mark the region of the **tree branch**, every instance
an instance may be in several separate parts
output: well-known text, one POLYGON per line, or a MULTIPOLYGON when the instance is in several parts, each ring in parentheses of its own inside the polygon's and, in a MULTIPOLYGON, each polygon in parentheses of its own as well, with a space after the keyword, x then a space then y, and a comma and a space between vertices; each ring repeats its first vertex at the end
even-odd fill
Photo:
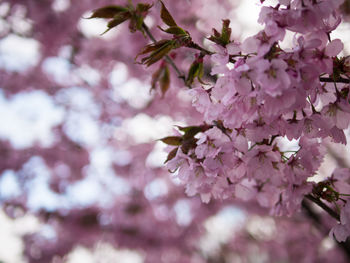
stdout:
POLYGON ((324 203, 318 198, 316 198, 310 194, 306 195, 305 194, 305 198, 311 201, 319 206, 324 210, 331 216, 337 220, 338 221, 340 221, 340 215, 324 203))
POLYGON ((343 78, 339 77, 341 78, 335 78, 337 79, 329 78, 321 77, 318 79, 322 82, 332 83, 336 82, 334 83, 343 83, 347 84, 350 83, 350 80, 348 79, 343 78))
MULTIPOLYGON (((306 215, 313 221, 318 228, 323 234, 327 235, 329 231, 322 223, 322 221, 319 215, 314 211, 313 210, 309 203, 305 201, 305 198, 302 202, 302 206, 304 210, 306 215)), ((350 241, 345 241, 347 242, 340 242, 342 243, 337 242, 337 245, 343 250, 349 260, 350 258, 350 241)))
POLYGON ((189 45, 186 46, 189 48, 191 48, 196 49, 200 51, 206 55, 213 55, 214 53, 200 46, 192 41, 191 41, 189 45))

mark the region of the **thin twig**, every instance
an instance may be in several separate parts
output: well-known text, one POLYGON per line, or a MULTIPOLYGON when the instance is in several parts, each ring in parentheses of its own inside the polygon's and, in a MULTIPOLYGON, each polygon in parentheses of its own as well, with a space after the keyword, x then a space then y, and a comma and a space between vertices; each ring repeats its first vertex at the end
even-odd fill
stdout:
POLYGON ((320 77, 319 79, 321 82, 336 83, 343 83, 347 84, 350 83, 350 80, 348 79, 342 78, 340 77, 335 79, 331 78, 320 77))
POLYGON ((191 41, 189 45, 186 46, 189 48, 191 48, 196 49, 200 51, 206 55, 213 55, 214 53, 200 46, 192 41, 191 41))

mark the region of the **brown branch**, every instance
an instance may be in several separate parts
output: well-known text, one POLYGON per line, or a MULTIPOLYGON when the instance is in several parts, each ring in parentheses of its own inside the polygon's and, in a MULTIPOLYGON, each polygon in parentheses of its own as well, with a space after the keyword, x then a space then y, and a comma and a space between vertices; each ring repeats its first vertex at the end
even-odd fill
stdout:
POLYGON ((320 77, 319 79, 321 82, 334 83, 344 83, 346 84, 350 83, 350 79, 348 79, 340 77, 335 79, 331 78, 320 77))
POLYGON ((338 221, 340 221, 340 215, 335 211, 324 203, 318 198, 316 198, 310 194, 306 195, 305 194, 305 198, 311 201, 316 204, 329 214, 331 216, 337 220, 338 221))
POLYGON ((186 46, 189 48, 191 48, 196 49, 200 51, 205 55, 213 55, 214 53, 200 46, 192 41, 186 46))
MULTIPOLYGON (((327 235, 329 231, 322 223, 322 221, 320 217, 312 208, 308 202, 304 199, 302 202, 302 206, 304 210, 306 215, 313 221, 319 230, 319 231, 325 235, 327 235)), ((340 242, 342 243, 337 242, 337 244, 343 251, 346 255, 349 260, 350 258, 350 241, 345 241, 347 242, 340 242)))

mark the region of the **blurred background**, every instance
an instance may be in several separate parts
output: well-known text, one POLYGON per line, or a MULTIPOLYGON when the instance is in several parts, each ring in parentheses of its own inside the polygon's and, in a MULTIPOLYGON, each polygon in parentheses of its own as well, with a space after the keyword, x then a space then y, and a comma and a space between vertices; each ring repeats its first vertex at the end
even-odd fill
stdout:
MULTIPOLYGON (((171 87, 163 99, 158 90, 150 91, 150 73, 156 66, 147 69, 134 63, 134 57, 148 41, 139 33, 132 35, 124 24, 103 35, 107 21, 86 19, 92 10, 115 2, 84 0, 78 2, 70 0, 2 0, 0 6, 0 145, 0 261, 4 263, 37 262, 240 262, 271 262, 271 252, 256 244, 276 239, 277 234, 287 230, 288 218, 277 222, 264 211, 256 210, 254 216, 248 218, 248 213, 240 203, 212 202, 204 208, 197 197, 188 198, 179 182, 162 167, 167 156, 166 145, 156 140, 174 133, 175 125, 198 124, 198 114, 191 106, 191 99, 185 90, 178 90, 179 82, 173 74, 171 87), (244 251, 233 241, 235 234, 244 227, 246 235, 236 237, 255 241, 248 251, 244 251), (244 259, 245 253, 251 256, 244 259)), ((238 41, 255 34, 263 27, 256 23, 261 6, 260 1, 183 0, 178 3, 164 1, 178 23, 192 33, 194 38, 208 46, 207 38, 211 33, 211 28, 221 29, 221 18, 231 18, 232 38, 238 41)), ((320 176, 328 175, 337 165, 349 166, 348 148, 329 148, 330 153, 320 171, 320 176)), ((335 246, 332 240, 319 234, 310 236, 320 243, 320 258, 332 255, 335 246)), ((158 40, 162 35, 156 26, 161 24, 159 17, 159 2, 145 21, 158 40)), ((345 42, 345 55, 349 54, 350 44, 349 23, 344 22, 332 36, 345 42)), ((187 67, 195 55, 189 51, 175 59, 181 69, 187 67)), ((350 0, 344 6, 345 22, 350 9, 350 0)), ((300 232, 311 230, 301 225, 300 232)), ((296 234, 293 242, 303 237, 296 234)), ((293 42, 293 34, 288 39, 293 42)))

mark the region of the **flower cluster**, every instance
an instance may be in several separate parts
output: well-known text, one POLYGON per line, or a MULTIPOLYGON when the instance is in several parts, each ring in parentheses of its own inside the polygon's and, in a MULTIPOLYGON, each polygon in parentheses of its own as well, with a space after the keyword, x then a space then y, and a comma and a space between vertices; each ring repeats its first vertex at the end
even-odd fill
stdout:
MULTIPOLYGON (((345 67, 347 58, 336 57, 344 49, 341 40, 337 39, 332 40, 330 34, 338 25, 341 20, 337 10, 342 2, 338 0, 318 1, 305 0, 281 1, 274 7, 262 6, 259 21, 265 28, 257 34, 246 39, 241 43, 231 42, 226 45, 214 44, 215 53, 210 58, 214 65, 211 73, 219 77, 211 88, 198 86, 189 91, 193 97, 193 104, 199 112, 203 114, 205 123, 213 123, 210 129, 198 134, 196 141, 185 153, 180 146, 175 156, 167 165, 170 170, 178 170, 178 176, 185 185, 189 195, 199 194, 204 202, 208 202, 211 197, 222 199, 234 197, 246 200, 256 199, 262 206, 270 208, 272 213, 279 215, 290 215, 298 209, 304 196, 312 191, 315 184, 307 180, 315 175, 322 162, 325 151, 321 142, 325 140, 346 144, 345 130, 350 124, 349 81, 345 67), (287 31, 295 33, 293 44, 287 48, 282 48, 287 31), (286 140, 297 142, 297 146, 291 151, 284 150, 286 140)), ((341 227, 349 223, 345 216, 347 204, 341 214, 341 227)))

